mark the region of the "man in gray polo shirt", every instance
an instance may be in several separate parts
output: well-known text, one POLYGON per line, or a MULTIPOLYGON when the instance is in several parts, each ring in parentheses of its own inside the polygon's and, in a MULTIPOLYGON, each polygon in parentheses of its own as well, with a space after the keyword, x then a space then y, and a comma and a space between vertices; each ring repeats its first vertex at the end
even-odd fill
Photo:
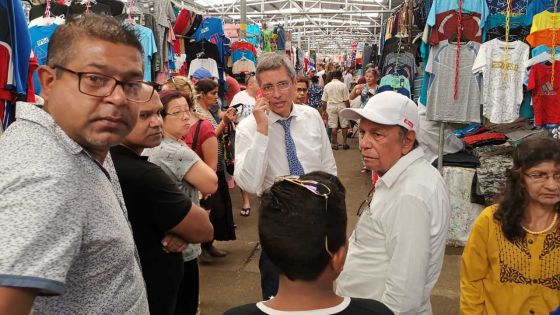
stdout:
POLYGON ((38 74, 45 103, 42 107, 26 103, 18 103, 15 123, 10 126, 0 139, 0 314, 29 314, 32 307, 40 314, 149 314, 145 288, 130 227, 126 218, 126 210, 118 184, 111 185, 116 175, 108 152, 110 147, 120 143, 136 124, 139 103, 149 101, 154 91, 154 85, 143 82, 143 63, 142 48, 133 31, 126 30, 113 18, 95 15, 90 15, 79 19, 71 19, 56 30, 49 44, 47 65, 40 68, 38 74))

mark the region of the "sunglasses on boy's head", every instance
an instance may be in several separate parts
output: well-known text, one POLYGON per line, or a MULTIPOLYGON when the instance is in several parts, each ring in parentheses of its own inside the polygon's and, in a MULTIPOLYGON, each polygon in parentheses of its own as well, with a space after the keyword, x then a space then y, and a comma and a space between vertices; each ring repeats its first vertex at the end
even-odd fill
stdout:
MULTIPOLYGON (((330 188, 324 184, 313 180, 303 180, 298 176, 288 175, 290 176, 281 176, 277 178, 275 182, 280 182, 285 181, 299 186, 304 188, 314 194, 321 197, 325 198, 325 213, 327 213, 328 207, 328 198, 331 192, 330 188)), ((333 253, 329 250, 328 241, 328 237, 329 236, 325 235, 325 249, 328 254, 333 258, 333 253)))

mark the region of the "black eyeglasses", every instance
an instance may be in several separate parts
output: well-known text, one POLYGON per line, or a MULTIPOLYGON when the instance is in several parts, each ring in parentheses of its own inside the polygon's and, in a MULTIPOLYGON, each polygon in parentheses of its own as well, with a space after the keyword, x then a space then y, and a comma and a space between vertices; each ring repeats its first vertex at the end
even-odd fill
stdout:
MULTIPOLYGON (((324 184, 313 180, 301 180, 299 176, 288 175, 290 176, 281 176, 276 179, 275 182, 279 182, 286 181, 304 188, 316 195, 325 198, 325 213, 327 213, 328 205, 328 198, 331 192, 330 188, 324 184)), ((325 238, 325 249, 328 254, 333 258, 333 253, 329 250, 328 241, 328 236, 326 233, 325 238)))
POLYGON ((79 91, 84 94, 97 97, 106 97, 112 94, 118 84, 122 87, 127 100, 140 103, 147 102, 152 98, 154 91, 159 91, 161 87, 159 84, 140 80, 132 81, 121 81, 113 77, 93 72, 80 72, 74 71, 59 65, 54 65, 53 68, 62 70, 73 74, 78 77, 79 85, 79 91))

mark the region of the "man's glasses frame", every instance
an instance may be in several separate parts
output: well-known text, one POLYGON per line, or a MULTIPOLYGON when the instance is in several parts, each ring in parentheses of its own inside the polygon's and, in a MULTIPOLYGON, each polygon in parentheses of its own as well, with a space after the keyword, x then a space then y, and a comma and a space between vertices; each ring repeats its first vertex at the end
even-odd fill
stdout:
MULTIPOLYGON (((276 178, 275 182, 280 182, 285 181, 297 185, 306 189, 316 195, 325 198, 325 215, 328 211, 328 198, 331 192, 330 188, 324 184, 313 180, 302 180, 299 176, 289 175, 287 176, 281 176, 276 178)), ((328 231, 325 237, 325 249, 329 256, 334 257, 333 253, 329 250, 328 241, 328 231)))
POLYGON ((60 65, 54 65, 52 69, 59 69, 77 76, 78 78, 78 86, 80 92, 86 95, 97 97, 106 97, 111 95, 118 84, 122 87, 128 101, 139 103, 144 103, 150 101, 155 91, 159 91, 161 89, 161 85, 153 82, 149 82, 141 80, 122 81, 110 76, 95 72, 80 72, 69 69, 60 65), (97 87, 101 90, 107 89, 107 91, 102 93, 94 93, 91 91, 84 91, 84 85, 82 87, 83 77, 89 75, 105 79, 113 86, 110 89, 106 87, 97 87), (140 99, 131 99, 127 92, 129 89, 131 84, 141 84, 140 90, 145 88, 146 90, 145 96, 140 99))

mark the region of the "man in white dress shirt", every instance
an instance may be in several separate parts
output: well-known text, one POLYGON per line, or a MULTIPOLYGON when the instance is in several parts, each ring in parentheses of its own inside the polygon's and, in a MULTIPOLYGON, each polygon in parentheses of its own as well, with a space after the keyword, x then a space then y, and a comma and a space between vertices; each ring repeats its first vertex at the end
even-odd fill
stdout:
MULTIPOLYGON (((234 174, 236 182, 244 191, 260 194, 272 185, 278 176, 289 175, 300 175, 314 171, 322 171, 336 175, 337 169, 323 121, 317 110, 309 106, 292 103, 296 96, 296 73, 290 61, 284 56, 272 52, 260 56, 256 70, 256 75, 263 97, 258 96, 252 115, 243 120, 236 128, 235 158, 236 164, 234 174)), ((260 267, 263 298, 267 299, 276 294, 278 286, 278 273, 265 255, 261 253, 260 267)))
POLYGON ((359 128, 361 135, 360 148, 366 167, 380 176, 375 188, 375 195, 369 207, 364 210, 349 241, 349 249, 345 267, 337 282, 337 293, 342 296, 376 299, 388 306, 396 314, 431 314, 430 294, 439 276, 443 262, 450 211, 447 189, 441 176, 423 157, 424 153, 416 141, 419 119, 417 106, 412 100, 395 92, 389 91, 374 95, 363 109, 346 109, 340 114, 351 120, 359 120, 359 128))

